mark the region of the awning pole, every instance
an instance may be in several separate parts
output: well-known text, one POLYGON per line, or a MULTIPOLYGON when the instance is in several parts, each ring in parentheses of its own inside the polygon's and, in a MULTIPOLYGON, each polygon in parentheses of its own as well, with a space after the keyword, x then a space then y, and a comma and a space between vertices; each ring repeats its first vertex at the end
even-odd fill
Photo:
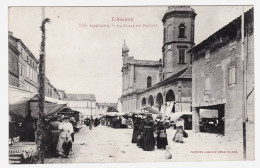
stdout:
POLYGON ((246 95, 246 73, 245 69, 246 61, 244 57, 244 26, 244 6, 242 6, 241 26, 241 58, 243 65, 242 63, 243 69, 243 95, 242 106, 243 104, 242 111, 242 125, 243 143, 243 157, 245 161, 246 159, 246 110, 247 106, 246 95))

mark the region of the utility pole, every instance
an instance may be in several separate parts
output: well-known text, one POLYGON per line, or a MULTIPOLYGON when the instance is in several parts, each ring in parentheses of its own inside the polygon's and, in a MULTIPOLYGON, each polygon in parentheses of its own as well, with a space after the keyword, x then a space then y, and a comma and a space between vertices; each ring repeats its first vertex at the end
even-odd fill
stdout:
POLYGON ((50 22, 50 19, 46 18, 45 19, 45 14, 44 7, 42 7, 42 23, 40 29, 41 27, 42 34, 42 38, 40 51, 39 68, 39 72, 38 76, 39 82, 39 90, 38 88, 39 94, 38 106, 39 108, 39 114, 37 122, 36 139, 37 150, 36 155, 36 159, 37 163, 42 164, 44 163, 44 159, 45 141, 45 125, 44 127, 45 117, 44 109, 45 101, 45 42, 46 38, 45 29, 45 24, 50 22))
POLYGON ((243 157, 245 161, 246 159, 246 122, 247 104, 247 97, 246 99, 247 93, 247 80, 246 63, 247 59, 246 61, 244 54, 244 45, 245 47, 244 40, 244 6, 242 7, 241 24, 241 57, 243 69, 243 90, 242 111, 242 126, 243 144, 243 157))
POLYGON ((92 117, 92 98, 91 100, 91 119, 92 117))
POLYGON ((92 130, 92 123, 93 125, 92 120, 92 97, 91 100, 91 115, 90 122, 89 129, 92 130))

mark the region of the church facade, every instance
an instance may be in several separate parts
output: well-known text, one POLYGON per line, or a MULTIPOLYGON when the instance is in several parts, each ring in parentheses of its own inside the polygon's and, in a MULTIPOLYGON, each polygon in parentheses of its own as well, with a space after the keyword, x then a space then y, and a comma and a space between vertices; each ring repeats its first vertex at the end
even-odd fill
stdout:
POLYGON ((162 112, 165 110, 169 113, 174 112, 187 111, 191 111, 192 76, 191 59, 190 54, 186 52, 194 46, 194 23, 196 15, 195 11, 188 6, 177 6, 175 7, 169 7, 162 20, 164 27, 162 50, 162 57, 159 61, 143 60, 135 60, 133 56, 128 56, 129 49, 124 42, 122 50, 122 57, 123 61, 122 72, 123 85, 122 94, 120 100, 122 107, 122 112, 130 112, 139 111, 143 107, 150 106, 162 112))

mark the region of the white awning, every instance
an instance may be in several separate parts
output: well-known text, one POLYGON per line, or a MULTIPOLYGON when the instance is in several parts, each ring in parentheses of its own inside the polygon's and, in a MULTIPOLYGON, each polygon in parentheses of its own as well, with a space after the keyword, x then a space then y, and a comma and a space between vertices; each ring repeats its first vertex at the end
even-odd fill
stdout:
MULTIPOLYGON (((144 110, 148 112, 146 113, 159 114, 163 114, 161 112, 149 106, 145 107, 144 107, 140 110, 144 110)), ((144 111, 144 113, 145 113, 145 112, 144 111)))
POLYGON ((168 115, 166 114, 171 114, 172 113, 172 109, 174 105, 173 101, 172 103, 169 104, 169 106, 166 106, 166 110, 165 114, 168 115))
POLYGON ((22 104, 34 98, 37 94, 38 93, 34 93, 26 91, 25 91, 21 89, 10 86, 9 87, 9 105, 22 104))
POLYGON ((172 121, 175 121, 179 119, 181 116, 186 115, 192 115, 192 112, 177 112, 173 113, 166 116, 170 117, 171 122, 172 121))
POLYGON ((67 104, 67 102, 60 100, 48 97, 45 96, 45 102, 47 102, 59 104, 67 104))
POLYGON ((118 114, 118 112, 109 112, 105 115, 110 116, 117 116, 118 114))

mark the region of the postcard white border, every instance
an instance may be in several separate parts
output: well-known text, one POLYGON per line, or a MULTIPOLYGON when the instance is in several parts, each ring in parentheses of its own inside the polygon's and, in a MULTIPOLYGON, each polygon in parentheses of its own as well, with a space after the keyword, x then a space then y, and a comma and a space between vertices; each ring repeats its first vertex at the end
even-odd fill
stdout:
POLYGON ((255 27, 255 84, 256 88, 255 119, 256 123, 255 136, 256 137, 255 144, 255 161, 248 161, 212 162, 185 162, 157 163, 159 162, 151 163, 108 163, 110 164, 103 163, 98 164, 94 163, 70 164, 58 164, 52 165, 48 164, 42 165, 19 165, 19 167, 33 167, 38 168, 45 167, 68 168, 66 167, 92 168, 96 167, 109 168, 107 167, 120 168, 124 167, 131 168, 136 167, 141 168, 148 167, 150 168, 157 167, 177 167, 184 168, 188 167, 213 168, 224 168, 226 167, 231 168, 260 167, 259 154, 259 135, 259 116, 260 118, 259 112, 260 110, 258 101, 259 100, 259 93, 257 88, 259 81, 259 77, 258 73, 260 72, 259 59, 259 38, 258 34, 259 28, 259 1, 255 0, 217 0, 167 0, 124 0, 126 1, 118 0, 96 0, 90 2, 86 0, 1 0, 0 5, 0 18, 1 24, 0 28, 1 56, 1 67, 0 65, 1 81, 1 113, 3 114, 1 117, 1 129, 2 127, 0 142, 1 140, 1 151, 0 155, 2 167, 16 167, 13 165, 8 165, 8 148, 7 144, 8 128, 8 88, 8 44, 7 40, 8 24, 8 6, 142 6, 165 5, 236 5, 254 5, 255 19, 254 17, 255 27))

